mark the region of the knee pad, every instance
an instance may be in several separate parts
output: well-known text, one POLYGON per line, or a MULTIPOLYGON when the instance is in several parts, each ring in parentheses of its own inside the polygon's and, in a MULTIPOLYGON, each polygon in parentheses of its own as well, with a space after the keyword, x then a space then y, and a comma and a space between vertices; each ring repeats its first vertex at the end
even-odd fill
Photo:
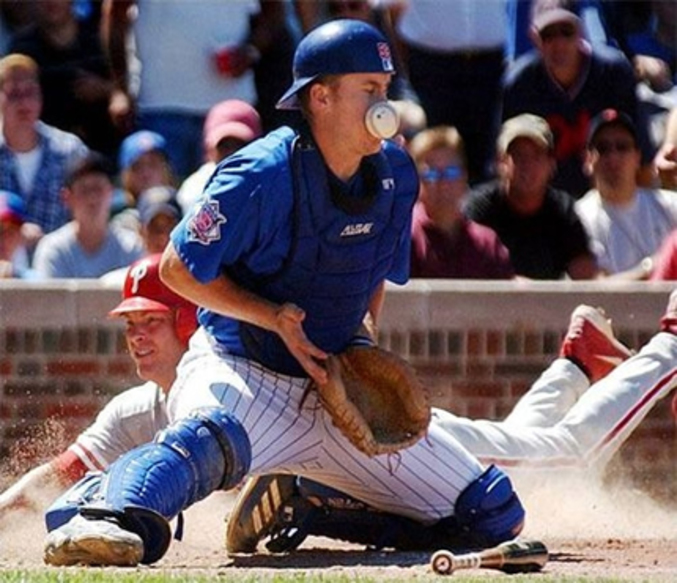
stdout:
POLYGON ((219 407, 196 410, 188 417, 180 420, 159 433, 153 442, 139 447, 125 454, 114 463, 105 474, 102 490, 105 505, 116 510, 123 510, 126 506, 148 508, 169 519, 217 489, 230 489, 239 483, 249 470, 251 459, 251 449, 247 435, 239 421, 219 407))
POLYGON ((99 515, 109 513, 118 519, 121 525, 142 536, 146 553, 143 562, 153 562, 163 555, 169 544, 170 534, 167 522, 188 507, 217 489, 230 489, 239 483, 249 470, 251 459, 251 447, 246 433, 240 422, 220 407, 199 409, 159 433, 154 442, 140 446, 126 453, 113 463, 104 475, 101 486, 101 502, 80 510, 84 514, 99 515))
POLYGON ((521 531, 524 524, 525 512, 508 476, 504 472, 492 465, 475 480, 469 484, 457 499, 455 511, 456 522, 469 538, 470 542, 481 547, 493 546, 505 541, 514 539, 521 531))
POLYGON ((47 531, 49 532, 64 525, 79 512, 80 508, 89 503, 93 502, 100 490, 102 476, 102 472, 92 472, 87 474, 52 503, 45 513, 45 520, 47 531))

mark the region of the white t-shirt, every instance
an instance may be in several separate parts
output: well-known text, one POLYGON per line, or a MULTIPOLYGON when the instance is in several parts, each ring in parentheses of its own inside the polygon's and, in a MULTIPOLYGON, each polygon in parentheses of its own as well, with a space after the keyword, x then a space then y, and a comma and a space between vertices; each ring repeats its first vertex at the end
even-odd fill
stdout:
POLYGON ((217 74, 213 59, 215 49, 244 42, 249 34, 249 17, 259 11, 258 1, 250 0, 138 0, 138 16, 133 28, 136 49, 141 69, 138 102, 139 110, 167 109, 202 114, 206 113, 213 104, 226 99, 238 99, 254 104, 256 99, 253 71, 249 71, 239 78, 231 78, 217 74))
POLYGON ((645 258, 655 254, 664 239, 677 225, 677 194, 664 190, 640 189, 636 191, 636 198, 631 204, 623 206, 615 205, 602 200, 600 193, 595 189, 591 190, 576 202, 575 208, 591 239, 592 247, 601 268, 609 273, 618 273, 635 267, 645 258))
POLYGON ((14 153, 17 166, 17 178, 23 191, 28 192, 32 190, 33 184, 42 160, 42 147, 39 146, 27 152, 14 153))
POLYGON ((447 52, 498 49, 503 49, 507 39, 506 0, 413 0, 407 0, 406 9, 397 24, 398 32, 407 43, 432 50, 447 52))
POLYGON ((106 468, 121 455, 138 446, 152 441, 156 433, 168 425, 164 393, 157 384, 150 382, 127 390, 113 398, 99 413, 94 423, 85 430, 68 449, 80 459, 89 471, 102 470, 106 468))
POLYGON ((145 254, 143 243, 139 234, 111 223, 104 242, 96 252, 91 254, 85 251, 77 240, 73 221, 44 236, 37 245, 33 262, 33 268, 39 278, 97 278, 114 269, 127 266, 145 254))

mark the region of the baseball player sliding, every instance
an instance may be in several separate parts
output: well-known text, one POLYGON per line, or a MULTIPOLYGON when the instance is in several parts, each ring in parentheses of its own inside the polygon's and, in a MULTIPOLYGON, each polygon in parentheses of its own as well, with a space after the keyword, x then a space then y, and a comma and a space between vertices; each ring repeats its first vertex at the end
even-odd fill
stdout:
POLYGON ((293 473, 326 483, 379 509, 438 526, 450 539, 461 533, 478 547, 513 539, 522 528, 525 513, 507 475, 493 466, 486 467, 435 422, 430 424, 427 437, 397 454, 397 464, 388 455, 366 456, 335 426, 310 384, 324 385, 330 380, 323 362, 347 349, 367 316, 376 323, 383 300, 385 279, 404 284, 408 276, 410 217, 418 189, 417 171, 407 153, 389 139, 398 130, 397 114, 385 97, 394 70, 387 40, 374 27, 356 20, 334 20, 315 29, 299 43, 294 60, 294 83, 277 104, 282 108, 300 108, 306 121, 295 130, 284 126, 225 160, 207 186, 200 204, 175 229, 161 264, 161 277, 169 286, 198 305, 200 326, 180 364, 167 404, 170 426, 149 443, 124 454, 104 473, 97 502, 79 507, 75 516, 49 514, 51 521, 45 549, 45 561, 55 564, 131 565, 156 562, 170 545, 169 520, 216 489, 232 489, 248 474, 293 473))
MULTIPOLYGON (((433 409, 433 421, 456 438, 485 464, 495 463, 513 477, 520 475, 519 485, 537 488, 549 479, 556 483, 576 475, 592 478, 599 477, 610 459, 658 401, 671 393, 677 382, 677 290, 671 294, 658 334, 635 356, 614 337, 610 324, 600 311, 581 304, 572 314, 569 328, 562 345, 560 355, 521 399, 504 421, 473 420, 456 416, 444 410, 433 409)), ((270 535, 267 548, 276 552, 293 550, 310 534, 332 537, 377 547, 433 550, 440 547, 438 535, 434 528, 391 514, 382 513, 344 493, 306 479, 287 475, 254 477, 248 480, 229 518, 226 545, 230 553, 254 552, 259 541, 270 535)))
POLYGON ((160 281, 158 270, 160 254, 140 259, 131 265, 124 280, 121 303, 108 314, 112 317, 125 319, 125 333, 128 351, 136 366, 137 375, 146 383, 127 390, 112 399, 102 410, 93 424, 85 430, 68 449, 48 462, 32 469, 0 495, 0 517, 13 508, 37 508, 47 491, 60 491, 74 484, 87 473, 106 469, 114 460, 134 447, 151 441, 157 432, 167 426, 166 395, 176 377, 176 367, 187 347, 189 336, 197 329, 196 307, 174 293, 160 281))

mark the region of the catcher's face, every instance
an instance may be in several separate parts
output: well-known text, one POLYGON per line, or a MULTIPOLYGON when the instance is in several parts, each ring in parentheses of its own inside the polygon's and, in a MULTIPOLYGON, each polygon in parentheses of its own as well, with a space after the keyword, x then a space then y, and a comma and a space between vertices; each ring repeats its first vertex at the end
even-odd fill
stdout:
POLYGON ((375 154, 380 150, 382 140, 369 132, 365 124, 365 116, 367 111, 373 104, 387 101, 387 92, 391 79, 391 73, 354 73, 334 77, 333 81, 325 86, 326 91, 317 98, 321 106, 320 112, 329 120, 329 127, 334 138, 333 142, 339 144, 346 149, 346 154, 360 157, 375 154))
POLYGON ((175 379, 177 365, 185 350, 185 346, 180 341, 175 330, 175 312, 139 311, 125 314, 126 328, 125 332, 129 353, 135 363, 138 376, 143 380, 155 382, 167 391, 175 379))

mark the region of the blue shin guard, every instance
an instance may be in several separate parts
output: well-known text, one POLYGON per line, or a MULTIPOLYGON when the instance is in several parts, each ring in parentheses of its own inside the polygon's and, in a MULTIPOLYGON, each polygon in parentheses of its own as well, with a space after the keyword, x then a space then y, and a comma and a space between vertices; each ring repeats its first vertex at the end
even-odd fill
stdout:
POLYGON ((251 459, 251 449, 248 437, 242 425, 226 411, 218 407, 198 410, 159 433, 154 442, 135 448, 117 460, 104 475, 101 485, 101 502, 81 507, 80 512, 83 516, 94 519, 114 519, 124 528, 140 535, 144 543, 143 563, 152 563, 162 557, 168 548, 171 537, 168 521, 176 516, 183 510, 218 489, 230 489, 239 483, 249 470, 251 459))

